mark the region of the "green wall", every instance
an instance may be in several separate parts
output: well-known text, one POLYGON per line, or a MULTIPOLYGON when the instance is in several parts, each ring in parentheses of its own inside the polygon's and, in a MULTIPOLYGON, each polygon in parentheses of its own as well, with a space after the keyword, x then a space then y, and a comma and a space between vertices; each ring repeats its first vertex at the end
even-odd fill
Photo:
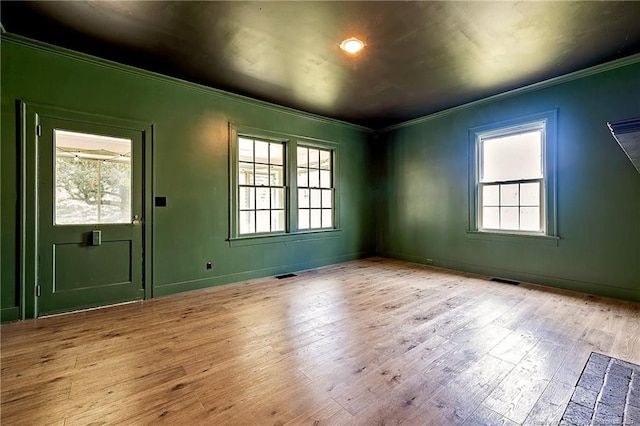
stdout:
POLYGON ((153 194, 167 197, 168 207, 153 209, 152 285, 157 296, 328 264, 374 254, 425 263, 432 258, 434 265, 640 301, 640 177, 608 131, 606 122, 640 116, 640 60, 627 61, 624 66, 600 67, 600 71, 484 100, 388 129, 375 135, 369 130, 129 68, 13 36, 3 34, 1 48, 1 188, 0 307, 3 321, 19 318, 19 180, 20 170, 17 101, 21 100, 80 111, 154 123, 153 194), (278 132, 340 142, 340 232, 317 234, 308 239, 278 243, 230 246, 228 242, 228 122, 278 132), (470 128, 550 110, 558 110, 558 241, 523 238, 480 238, 468 232, 468 133, 470 128), (213 261, 214 270, 205 270, 206 261, 213 261))
POLYGON ((546 84, 542 87, 482 101, 389 129, 381 134, 378 141, 380 177, 379 194, 377 249, 383 255, 424 263, 431 258, 435 265, 620 298, 640 301, 640 176, 607 129, 607 121, 616 121, 640 116, 640 60, 636 57, 624 66, 556 84, 546 84), (468 232, 468 141, 470 128, 546 111, 553 109, 558 111, 557 150, 557 200, 559 241, 549 241, 520 237, 482 238, 468 232))
POLYGON ((153 286, 155 295, 163 295, 262 276, 309 268, 370 255, 375 249, 375 229, 371 183, 372 132, 363 128, 306 114, 122 66, 9 35, 3 35, 1 49, 1 126, 1 235, 1 304, 3 320, 18 319, 19 263, 18 259, 20 170, 17 99, 85 112, 130 119, 154 124, 153 167, 153 194, 167 197, 167 208, 154 208, 153 226, 153 286), (228 240, 229 190, 228 165, 228 122, 267 130, 339 142, 340 177, 340 217, 341 231, 321 234, 307 240, 230 247, 228 240), (213 270, 205 270, 207 261, 213 261, 213 270))

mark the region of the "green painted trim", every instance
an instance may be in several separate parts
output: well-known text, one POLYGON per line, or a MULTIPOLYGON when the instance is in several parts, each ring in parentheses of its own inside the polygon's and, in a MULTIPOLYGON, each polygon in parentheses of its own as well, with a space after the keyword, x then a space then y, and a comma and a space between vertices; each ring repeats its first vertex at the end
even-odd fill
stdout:
POLYGON ((530 92, 547 88, 557 85, 588 77, 638 63, 640 63, 640 53, 630 56, 594 66, 556 77, 504 92, 437 112, 380 129, 377 133, 383 133, 392 131, 437 119, 472 108, 494 102, 503 100, 530 92))
POLYGON ((479 240, 514 243, 539 244, 558 247, 560 239, 558 236, 530 234, 507 233, 475 231, 467 231, 466 235, 469 240, 479 240))
POLYGON ((150 179, 152 175, 152 154, 154 129, 152 124, 141 121, 98 114, 91 114, 54 106, 19 100, 18 105, 20 113, 20 140, 21 166, 20 198, 20 249, 19 258, 20 268, 19 287, 21 319, 36 318, 38 314, 38 301, 35 295, 35 286, 38 275, 37 263, 38 247, 37 210, 37 142, 36 127, 41 117, 45 117, 79 121, 92 124, 105 125, 138 131, 142 133, 144 146, 143 161, 143 216, 144 220, 143 239, 143 258, 144 266, 143 275, 144 297, 152 294, 153 283, 151 277, 153 252, 151 244, 152 240, 150 220, 146 218, 148 213, 152 214, 153 185, 150 179))
POLYGON ((8 308, 4 308, 0 309, 0 322, 4 323, 9 322, 14 322, 20 320, 20 315, 19 308, 17 307, 10 307, 8 308))
MULTIPOLYGON (((542 286, 564 289, 584 294, 584 293, 597 295, 612 298, 630 301, 640 302, 640 290, 609 286, 604 286, 600 284, 557 277, 527 273, 505 269, 495 268, 462 262, 447 260, 440 260, 436 259, 434 263, 427 265, 462 272, 466 272, 491 277, 499 277, 542 286)), ((425 259, 416 256, 387 252, 380 254, 380 256, 402 260, 414 263, 427 264, 425 259)))
MULTIPOLYGON (((155 191, 155 177, 153 164, 154 152, 154 146, 156 131, 155 124, 146 124, 143 133, 143 186, 142 190, 143 194, 143 273, 144 300, 153 298, 153 272, 154 252, 153 248, 154 232, 154 216, 155 212, 153 199, 155 191)), ((139 124, 144 126, 144 123, 139 124)))
POLYGON ((367 252, 360 252, 351 254, 312 260, 300 263, 293 264, 231 274, 209 278, 171 283, 155 287, 155 297, 167 296, 178 293, 208 288, 221 285, 233 283, 285 273, 293 272, 360 259, 373 256, 373 253, 367 252))
POLYGON ((288 242, 315 241, 335 238, 339 237, 342 230, 340 229, 323 229, 325 230, 302 231, 294 232, 294 233, 270 235, 259 235, 233 238, 228 239, 230 247, 241 247, 245 246, 267 244, 288 242))
POLYGON ((86 63, 159 81, 172 84, 224 98, 231 99, 235 101, 260 107, 274 111, 285 113, 298 117, 312 120, 323 123, 336 124, 374 134, 375 130, 371 128, 311 113, 240 95, 211 87, 195 83, 127 65, 46 43, 11 33, 2 33, 2 41, 25 46, 86 63))

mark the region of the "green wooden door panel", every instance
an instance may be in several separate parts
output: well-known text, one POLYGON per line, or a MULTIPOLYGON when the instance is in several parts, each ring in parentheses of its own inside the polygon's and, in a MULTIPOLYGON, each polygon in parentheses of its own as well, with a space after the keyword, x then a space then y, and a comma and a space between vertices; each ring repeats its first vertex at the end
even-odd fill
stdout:
POLYGON ((56 244, 52 247, 54 263, 53 262, 54 274, 53 291, 57 293, 68 291, 90 290, 97 287, 118 285, 130 287, 134 284, 132 278, 132 241, 111 241, 98 246, 93 246, 87 243, 56 244))
POLYGON ((41 129, 38 139, 38 214, 38 281, 41 291, 38 301, 38 315, 41 315, 139 299, 143 297, 142 260, 143 227, 131 219, 135 216, 142 217, 143 195, 143 135, 141 131, 58 118, 40 117, 39 122, 41 129), (130 152, 120 154, 108 150, 110 141, 118 141, 125 151, 130 146, 130 152), (79 140, 73 148, 59 143, 64 135, 79 140), (118 174, 108 171, 115 163, 120 167, 118 174), (100 242, 93 240, 93 231, 100 231, 100 242), (116 220, 109 209, 117 211, 116 220))

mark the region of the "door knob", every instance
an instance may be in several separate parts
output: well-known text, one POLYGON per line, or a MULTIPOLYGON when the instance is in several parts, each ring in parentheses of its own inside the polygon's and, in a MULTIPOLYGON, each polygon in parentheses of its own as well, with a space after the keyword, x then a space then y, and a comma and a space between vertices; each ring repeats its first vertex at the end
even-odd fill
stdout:
POLYGON ((141 220, 140 216, 135 214, 132 220, 132 224, 135 225, 136 225, 140 224, 141 220))

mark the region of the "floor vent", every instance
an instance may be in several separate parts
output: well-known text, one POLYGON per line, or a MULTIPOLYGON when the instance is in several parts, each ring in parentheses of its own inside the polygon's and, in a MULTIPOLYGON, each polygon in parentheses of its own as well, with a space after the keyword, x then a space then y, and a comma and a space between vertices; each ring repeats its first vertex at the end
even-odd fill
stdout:
POLYGON ((284 279, 294 277, 298 276, 297 275, 293 273, 289 273, 287 274, 286 274, 275 276, 276 279, 284 279))
POLYGON ((507 284, 516 285, 520 284, 520 282, 502 278, 493 277, 489 280, 492 281, 507 284))

